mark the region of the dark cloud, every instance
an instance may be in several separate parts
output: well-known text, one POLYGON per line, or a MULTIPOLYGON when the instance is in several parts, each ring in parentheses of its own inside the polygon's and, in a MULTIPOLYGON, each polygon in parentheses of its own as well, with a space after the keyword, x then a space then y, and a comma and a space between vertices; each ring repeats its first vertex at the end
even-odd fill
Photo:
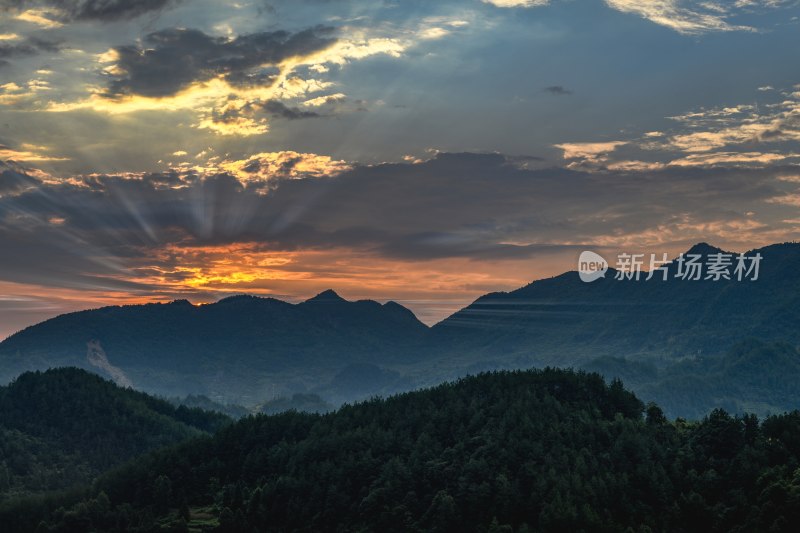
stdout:
POLYGON ((13 9, 17 10, 46 7, 55 9, 60 21, 85 20, 110 21, 124 19, 132 19, 147 13, 159 11, 171 5, 178 3, 181 0, 0 0, 0 9, 13 9))
MULTIPOLYGON (((710 229, 721 221, 741 228, 754 204, 781 194, 775 176, 780 169, 708 168, 671 169, 653 172, 586 172, 561 168, 529 170, 501 154, 441 154, 426 163, 359 166, 334 177, 248 182, 224 173, 203 177, 191 172, 169 172, 137 176, 96 175, 46 185, 21 173, 0 174, 2 187, 10 193, 0 192, 0 245, 7 259, 0 263, 0 280, 88 287, 107 278, 130 279, 128 268, 163 268, 179 266, 180 256, 155 253, 169 246, 257 243, 270 251, 347 248, 375 253, 382 257, 416 260, 463 258, 487 260, 524 259, 613 236, 661 234, 674 226, 679 237, 688 239, 686 225, 710 229)), ((261 173, 266 166, 253 161, 246 172, 261 173)), ((704 238, 720 240, 719 235, 708 234, 704 238)), ((132 283, 132 290, 150 290, 132 283)), ((112 282, 118 288, 124 281, 112 282)))
POLYGON ((6 61, 12 58, 37 55, 41 52, 47 52, 54 53, 59 51, 59 43, 41 38, 31 37, 20 43, 6 43, 0 40, 0 65, 6 65, 10 62, 6 61))
POLYGON ((33 36, 27 39, 28 45, 34 47, 36 50, 44 52, 55 53, 60 51, 61 42, 41 38, 33 36))
POLYGON ((280 73, 279 67, 261 67, 258 72, 236 71, 230 73, 226 76, 226 80, 231 84, 242 88, 261 86, 271 86, 280 73))
POLYGON ((152 97, 161 97, 173 95, 195 82, 208 80, 221 75, 232 84, 241 84, 247 82, 269 84, 276 73, 275 66, 288 58, 305 56, 328 47, 336 40, 332 38, 333 28, 320 26, 295 33, 283 31, 265 32, 243 35, 232 39, 210 36, 198 30, 174 28, 151 33, 144 38, 144 45, 119 46, 115 49, 119 56, 117 66, 124 74, 111 80, 108 85, 107 95, 112 97, 127 94, 134 94, 152 97))
POLYGON ((549 86, 544 88, 543 90, 551 94, 560 96, 571 95, 572 91, 560 85, 555 85, 553 86, 549 86))
MULTIPOLYGON (((25 173, 25 171, 18 167, 13 163, 0 161, 0 197, 10 195, 16 195, 23 191, 34 188, 39 186, 39 182, 25 173)), ((0 152, 9 148, 0 144, 0 152)))
POLYGON ((311 118, 317 118, 323 116, 318 113, 311 111, 303 110, 296 107, 290 107, 279 101, 275 100, 269 100, 263 104, 263 109, 268 113, 274 117, 292 120, 311 118))
POLYGON ((28 44, 0 44, 0 58, 4 59, 13 57, 29 55, 33 55, 37 53, 37 49, 35 47, 28 44))

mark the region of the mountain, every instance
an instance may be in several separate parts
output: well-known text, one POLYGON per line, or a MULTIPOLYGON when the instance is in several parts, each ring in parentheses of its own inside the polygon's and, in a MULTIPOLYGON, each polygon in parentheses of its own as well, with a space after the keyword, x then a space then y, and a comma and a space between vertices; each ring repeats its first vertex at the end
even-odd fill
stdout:
MULTIPOLYGON (((586 284, 575 271, 535 282, 514 291, 488 294, 431 328, 418 321, 411 311, 393 302, 347 301, 330 289, 297 305, 270 298, 237 296, 197 307, 186 301, 99 309, 65 315, 26 329, 0 343, 0 379, 9 380, 22 371, 70 364, 113 377, 118 383, 167 397, 203 395, 213 403, 238 403, 256 411, 269 403, 268 412, 285 407, 326 411, 326 406, 409 390, 483 371, 551 366, 587 368, 611 377, 620 376, 646 400, 659 400, 670 416, 698 417, 716 407, 764 414, 797 407, 798 398, 789 382, 795 370, 768 364, 752 366, 750 378, 775 385, 747 388, 743 376, 724 373, 727 356, 749 338, 792 346, 800 345, 800 244, 783 243, 747 252, 749 257, 761 254, 758 280, 678 280, 678 262, 666 266, 668 279, 617 280, 613 267, 604 278, 586 284)), ((701 242, 686 251, 706 261, 725 251, 701 242)), ((756 349, 762 354, 773 348, 756 349)))
POLYGON ((290 398, 279 398, 268 401, 259 406, 258 412, 265 414, 276 414, 291 411, 297 411, 311 413, 323 413, 333 410, 333 406, 326 402, 318 394, 306 394, 296 393, 290 398))
MULTIPOLYGON (((657 276, 650 280, 616 280, 617 270, 610 268, 605 277, 590 283, 581 281, 577 272, 569 272, 553 278, 536 281, 512 292, 487 294, 432 328, 430 345, 442 355, 439 360, 440 378, 456 376, 465 369, 472 371, 553 365, 575 366, 602 373, 608 378, 620 377, 644 399, 657 401, 669 415, 697 419, 718 406, 737 413, 752 412, 763 415, 800 407, 800 388, 796 387, 800 361, 796 349, 800 342, 800 243, 784 243, 746 252, 749 257, 761 254, 758 280, 684 280, 676 278, 678 263, 667 264, 667 281, 657 276), (731 364, 748 352, 751 364, 731 364)), ((697 254, 706 262, 712 255, 727 252, 702 242, 690 248, 685 255, 697 254)))
POLYGON ((177 407, 197 408, 206 411, 221 413, 235 420, 248 416, 252 412, 244 406, 233 404, 224 404, 216 402, 205 396, 201 395, 194 395, 190 394, 182 398, 175 397, 168 400, 177 407))
MULTIPOLYGON (((799 343, 800 336, 800 244, 786 243, 747 252, 748 256, 761 255, 759 278, 755 280, 676 280, 677 265, 674 261, 667 266, 669 277, 665 282, 657 274, 652 280, 615 280, 617 271, 611 267, 605 277, 590 283, 581 282, 577 272, 568 272, 553 278, 540 280, 514 291, 488 294, 435 326, 432 331, 436 345, 471 357, 482 356, 497 361, 521 360, 530 364, 578 364, 603 356, 621 357, 660 364, 687 357, 722 354, 736 342, 749 338, 799 343)), ((699 254, 705 259, 723 251, 701 242, 686 253, 699 254)))
POLYGON ((794 531, 799 520, 797 468, 800 463, 800 411, 768 418, 760 423, 755 416, 733 417, 718 409, 698 423, 668 422, 657 405, 645 406, 618 381, 607 385, 599 375, 551 369, 536 371, 483 374, 424 390, 346 407, 326 415, 291 412, 275 416, 249 417, 213 435, 150 454, 99 478, 90 492, 62 501, 58 507, 47 501, 22 501, 0 507, 0 519, 7 532, 37 531, 204 531, 226 532, 357 531, 417 532, 704 531, 794 531))
POLYGON ((86 485, 99 473, 145 452, 216 431, 231 422, 227 416, 184 407, 178 407, 140 392, 120 388, 96 375, 73 367, 37 372, 24 373, 7 386, 0 388, 0 502, 16 496, 86 485))
POLYGON ((372 301, 347 302, 332 291, 327 291, 296 306, 276 299, 247 296, 230 297, 213 304, 196 306, 187 301, 133 306, 111 307, 63 315, 26 329, 0 343, 1 379, 7 381, 22 371, 59 366, 76 366, 114 377, 118 383, 169 397, 202 394, 212 399, 251 405, 259 401, 298 392, 324 384, 350 363, 397 363, 419 358, 419 348, 428 328, 407 309, 393 302, 382 304, 372 301))
POLYGON ((782 342, 768 343, 751 338, 736 344, 720 356, 688 358, 659 368, 651 363, 615 357, 601 357, 581 366, 585 369, 600 373, 610 379, 619 377, 643 398, 656 401, 670 418, 677 416, 697 420, 717 407, 733 413, 755 413, 761 415, 790 411, 800 407, 800 352, 796 346, 782 342))

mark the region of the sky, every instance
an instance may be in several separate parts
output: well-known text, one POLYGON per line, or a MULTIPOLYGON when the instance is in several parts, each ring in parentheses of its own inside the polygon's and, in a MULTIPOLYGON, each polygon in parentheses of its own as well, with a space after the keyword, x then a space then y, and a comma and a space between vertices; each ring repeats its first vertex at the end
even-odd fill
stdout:
POLYGON ((796 0, 351 0, 0 0, 0 338, 56 314, 100 306, 187 299, 199 305, 242 292, 298 301, 331 287, 348 299, 395 300, 409 307, 424 321, 432 324, 487 292, 512 289, 574 268, 580 251, 678 254, 701 240, 735 252, 800 238, 800 2, 796 0))

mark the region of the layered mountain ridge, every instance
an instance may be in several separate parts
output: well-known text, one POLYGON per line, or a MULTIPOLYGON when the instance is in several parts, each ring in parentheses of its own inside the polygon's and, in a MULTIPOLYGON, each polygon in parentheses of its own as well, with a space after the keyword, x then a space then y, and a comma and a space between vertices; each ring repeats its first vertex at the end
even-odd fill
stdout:
POLYGON ((305 302, 293 304, 276 299, 251 296, 233 296, 212 304, 196 306, 185 300, 162 304, 108 307, 63 315, 28 328, 10 337, 0 344, 1 378, 6 381, 23 371, 60 366, 73 366, 98 371, 87 358, 87 343, 97 341, 107 355, 109 363, 120 369, 135 387, 166 396, 200 393, 243 401, 270 398, 304 386, 285 386, 285 374, 299 368, 333 375, 348 364, 372 362, 378 353, 382 361, 396 362, 415 357, 427 329, 410 311, 397 304, 382 304, 372 301, 347 302, 332 291, 327 291, 305 302), (238 384, 238 393, 232 393, 231 383, 238 384))
MULTIPOLYGON (((758 279, 679 279, 676 261, 665 266, 669 279, 616 279, 617 271, 610 268, 605 277, 590 283, 582 282, 575 271, 534 282, 511 292, 489 293, 431 328, 420 322, 411 311, 394 302, 347 301, 330 289, 300 304, 252 296, 233 296, 212 304, 196 306, 184 300, 170 303, 104 308, 60 316, 24 330, 0 343, 0 379, 7 381, 23 371, 74 365, 109 376, 106 370, 92 365, 87 357, 87 342, 96 341, 113 367, 123 373, 136 388, 170 397, 201 393, 217 401, 254 405, 297 394, 313 393, 333 404, 403 391, 486 370, 552 366, 592 368, 611 376, 624 375, 637 391, 649 391, 659 400, 665 392, 659 381, 684 373, 693 364, 707 374, 717 372, 724 358, 741 343, 758 338, 766 347, 777 342, 795 348, 800 342, 800 244, 786 242, 747 252, 748 257, 760 256, 758 279)), ((723 251, 704 242, 691 247, 686 254, 699 254, 706 261, 723 251)), ((746 400, 743 405, 760 405, 763 410, 786 406, 760 397, 746 400)), ((703 412, 727 399, 706 394, 696 408, 703 412)), ((682 415, 685 404, 663 402, 670 413, 682 415)), ((763 372, 780 373, 771 366, 763 372)))

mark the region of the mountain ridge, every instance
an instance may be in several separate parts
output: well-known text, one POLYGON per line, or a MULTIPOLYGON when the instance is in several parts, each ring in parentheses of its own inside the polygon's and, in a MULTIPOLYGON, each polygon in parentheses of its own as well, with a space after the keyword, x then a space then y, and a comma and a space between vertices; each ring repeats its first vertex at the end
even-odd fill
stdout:
MULTIPOLYGON (((165 396, 206 395, 214 401, 252 406, 296 394, 316 394, 332 404, 408 390, 484 370, 558 366, 586 366, 600 360, 609 373, 619 368, 616 358, 665 370, 689 358, 721 359, 736 343, 753 337, 768 342, 800 343, 800 243, 783 243, 750 250, 763 256, 759 281, 690 281, 674 279, 676 262, 667 265, 669 280, 615 280, 612 268, 603 279, 584 284, 575 270, 535 281, 511 291, 487 293, 431 328, 419 321, 412 311, 393 301, 345 300, 331 288, 297 304, 266 296, 234 295, 210 304, 194 305, 185 300, 134 306, 113 306, 63 315, 28 328, 0 343, 0 378, 7 380, 24 370, 70 365, 93 370, 84 359, 87 340, 99 340, 111 366, 122 369, 137 388, 165 396)), ((721 248, 699 242, 685 253, 717 254, 721 248)))
POLYGON ((6 382, 24 370, 41 370, 54 366, 73 366, 93 370, 86 359, 87 342, 97 340, 108 355, 110 363, 123 369, 136 386, 157 394, 171 396, 201 393, 217 399, 237 378, 259 374, 266 377, 262 382, 251 382, 238 400, 259 400, 297 391, 283 387, 283 371, 296 366, 321 369, 330 368, 330 376, 351 362, 371 362, 377 352, 394 361, 416 357, 417 346, 428 327, 400 304, 384 305, 367 300, 352 302, 323 293, 322 298, 294 304, 275 299, 243 295, 226 298, 212 304, 194 305, 184 300, 128 306, 111 306, 61 315, 22 330, 0 343, 1 376, 6 382), (197 381, 205 384, 195 388, 197 381))

